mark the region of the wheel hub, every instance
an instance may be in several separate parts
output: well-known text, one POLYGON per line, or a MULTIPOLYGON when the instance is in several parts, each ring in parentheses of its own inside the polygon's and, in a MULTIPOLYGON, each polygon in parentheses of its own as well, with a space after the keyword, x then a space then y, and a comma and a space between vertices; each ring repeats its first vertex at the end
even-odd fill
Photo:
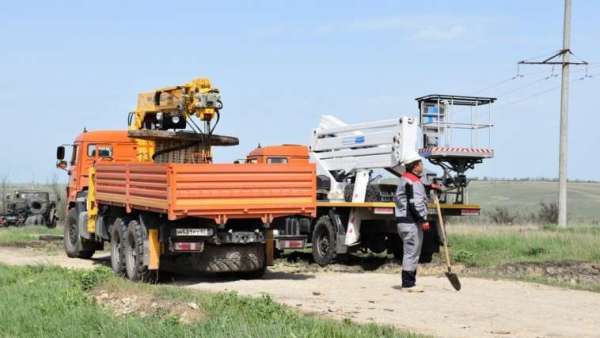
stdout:
POLYGON ((320 254, 324 255, 328 252, 329 248, 329 239, 322 233, 319 240, 318 246, 320 254))

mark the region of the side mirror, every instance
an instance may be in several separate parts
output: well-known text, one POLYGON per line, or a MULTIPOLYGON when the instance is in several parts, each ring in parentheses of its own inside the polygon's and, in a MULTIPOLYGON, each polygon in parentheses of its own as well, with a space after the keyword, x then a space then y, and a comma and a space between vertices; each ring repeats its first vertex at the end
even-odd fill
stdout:
POLYGON ((56 156, 57 160, 61 161, 64 160, 65 154, 65 147, 63 146, 59 146, 57 147, 56 156))
POLYGON ((56 167, 60 169, 66 170, 68 165, 67 166, 67 162, 63 160, 61 160, 57 162, 56 167))

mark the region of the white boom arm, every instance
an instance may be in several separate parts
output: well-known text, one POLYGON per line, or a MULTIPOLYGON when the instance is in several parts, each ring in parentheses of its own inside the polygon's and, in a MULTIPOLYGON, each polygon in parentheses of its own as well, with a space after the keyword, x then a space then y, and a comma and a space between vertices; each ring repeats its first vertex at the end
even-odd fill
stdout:
POLYGON ((410 154, 416 153, 418 124, 415 119, 406 117, 353 124, 347 124, 334 116, 326 115, 321 118, 320 126, 314 130, 310 147, 311 157, 317 166, 317 174, 329 177, 331 184, 329 196, 329 200, 344 200, 345 178, 355 176, 354 188, 352 202, 364 202, 367 187, 372 169, 387 169, 400 174, 400 165, 403 158, 410 154))

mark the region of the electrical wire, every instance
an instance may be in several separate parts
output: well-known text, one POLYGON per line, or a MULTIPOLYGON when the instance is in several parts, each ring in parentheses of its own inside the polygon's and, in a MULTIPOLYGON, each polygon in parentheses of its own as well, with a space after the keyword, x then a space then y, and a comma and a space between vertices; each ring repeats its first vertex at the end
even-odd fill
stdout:
POLYGON ((501 97, 505 97, 510 95, 511 94, 522 91, 522 90, 538 84, 538 83, 551 79, 551 78, 547 76, 543 76, 545 77, 539 78, 522 86, 517 87, 499 94, 496 96, 501 97))
MULTIPOLYGON (((542 70, 524 73, 519 71, 521 70, 517 66, 517 73, 513 76, 499 81, 479 89, 472 92, 478 94, 503 86, 517 80, 534 75, 538 75, 543 73, 547 74, 547 70, 542 70)), ((600 63, 590 62, 584 68, 580 68, 572 70, 572 73, 581 72, 588 72, 588 70, 593 69, 600 67, 600 63)), ((553 77, 557 77, 558 73, 554 73, 554 66, 550 75, 546 75, 545 79, 549 79, 553 77)), ((524 86, 514 90, 517 91, 528 87, 524 86)), ((538 58, 548 54, 544 54, 534 58, 538 58)), ((513 93, 513 90, 508 91, 513 93)), ((502 94, 506 96, 506 93, 502 94)), ((500 95, 494 95, 497 96, 502 96, 500 95)))
MULTIPOLYGON (((496 110, 502 109, 511 106, 525 102, 531 99, 545 94, 559 89, 561 88, 561 84, 541 91, 536 92, 525 97, 518 99, 505 103, 499 105, 494 108, 496 110)), ((587 76, 580 78, 570 80, 570 84, 574 84, 587 78, 593 78, 600 75, 600 73, 596 73, 594 74, 588 74, 587 76)))
POLYGON ((474 92, 474 94, 479 94, 486 91, 499 87, 507 83, 516 79, 515 77, 510 77, 512 78, 505 79, 489 86, 483 88, 474 92))

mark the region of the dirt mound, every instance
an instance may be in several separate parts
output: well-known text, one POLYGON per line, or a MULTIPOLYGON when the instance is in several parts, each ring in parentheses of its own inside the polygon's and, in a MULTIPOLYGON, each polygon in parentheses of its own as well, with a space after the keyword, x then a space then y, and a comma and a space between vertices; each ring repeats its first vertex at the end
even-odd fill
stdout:
POLYGON ((568 282, 573 284, 588 283, 600 283, 600 263, 574 262, 526 262, 522 263, 510 263, 493 269, 496 274, 501 274, 507 277, 548 277, 561 282, 568 282))
POLYGON ((167 299, 155 296, 151 291, 141 290, 135 287, 127 288, 114 287, 114 285, 104 285, 93 290, 92 295, 97 303, 105 306, 109 308, 118 316, 136 315, 142 317, 157 317, 163 319, 173 319, 185 324, 189 324, 199 321, 204 318, 204 314, 197 303, 193 302, 186 302, 174 299, 167 299))

